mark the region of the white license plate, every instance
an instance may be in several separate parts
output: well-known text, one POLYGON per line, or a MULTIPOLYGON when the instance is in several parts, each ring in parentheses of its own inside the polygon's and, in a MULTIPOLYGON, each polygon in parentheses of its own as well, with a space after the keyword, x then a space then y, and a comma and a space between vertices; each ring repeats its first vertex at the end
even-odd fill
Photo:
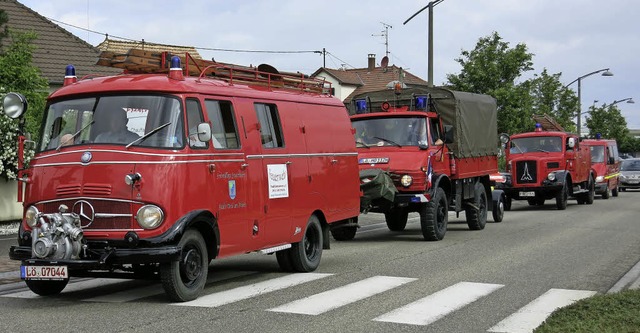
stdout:
POLYGON ((535 197, 535 192, 531 191, 521 191, 520 193, 519 191, 519 196, 522 197, 535 197))
POLYGON ((62 280, 68 278, 68 273, 67 266, 21 266, 21 278, 25 280, 62 280))

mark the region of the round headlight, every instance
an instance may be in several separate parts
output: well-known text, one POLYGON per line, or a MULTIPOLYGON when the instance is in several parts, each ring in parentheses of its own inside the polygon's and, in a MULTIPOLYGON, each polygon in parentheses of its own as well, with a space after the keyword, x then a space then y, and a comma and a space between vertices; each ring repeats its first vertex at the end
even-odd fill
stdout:
POLYGON ((549 173, 547 177, 547 179, 551 181, 555 181, 556 179, 556 174, 554 173, 549 173))
POLYGON ((25 220, 28 226, 32 228, 36 227, 38 223, 39 213, 38 209, 34 206, 29 206, 25 213, 25 220))
POLYGON ((401 184, 405 187, 409 187, 412 183, 413 180, 411 176, 409 175, 403 175, 400 180, 401 184))
POLYGON ((162 222, 164 217, 162 210, 158 207, 154 205, 146 205, 141 207, 138 211, 136 215, 136 219, 139 225, 145 229, 153 229, 158 227, 162 222))
POLYGON ((604 176, 597 176, 596 178, 596 182, 599 183, 604 181, 604 176))

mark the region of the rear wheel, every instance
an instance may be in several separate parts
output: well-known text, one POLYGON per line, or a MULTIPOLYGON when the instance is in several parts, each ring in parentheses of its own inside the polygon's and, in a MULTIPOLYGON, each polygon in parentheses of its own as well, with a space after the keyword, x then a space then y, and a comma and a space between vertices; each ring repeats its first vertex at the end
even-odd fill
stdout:
POLYGON ((26 284, 31 291, 41 296, 47 296, 56 295, 60 293, 64 289, 68 283, 69 279, 65 279, 63 280, 25 280, 26 284))
POLYGON ((421 229, 424 239, 430 241, 438 241, 443 239, 446 233, 448 220, 448 204, 446 194, 442 188, 437 188, 431 201, 422 205, 419 212, 420 216, 421 229))
POLYGON ((618 189, 618 185, 616 185, 614 189, 611 190, 611 193, 613 197, 618 197, 618 193, 619 193, 618 189))
POLYGON ((500 194, 497 201, 493 202, 493 209, 492 214, 494 222, 502 222, 504 214, 505 208, 505 203, 504 196, 500 194))
POLYGON ((585 201, 586 204, 593 204, 595 196, 595 182, 594 178, 590 177, 587 185, 588 187, 588 193, 586 194, 585 201))
POLYGON ((469 229, 474 230, 482 230, 486 226, 488 205, 487 196, 484 187, 481 183, 476 183, 474 187, 474 198, 471 202, 466 205, 465 209, 465 213, 467 222, 469 229))
POLYGON ((292 264, 293 270, 300 272, 307 272, 314 271, 319 265, 321 259, 323 242, 321 225, 318 218, 313 214, 309 219, 306 228, 305 233, 301 241, 292 245, 289 253, 292 264))
POLYGON ((610 195, 610 191, 608 183, 607 185, 604 192, 603 192, 601 196, 602 196, 602 199, 609 199, 610 195))
POLYGON ((182 253, 179 261, 163 264, 161 266, 161 279, 163 287, 165 291, 171 300, 180 302, 189 301, 197 298, 203 289, 207 279, 209 262, 206 244, 200 232, 194 229, 189 229, 183 235, 178 245, 182 248, 182 253))
POLYGON ((403 231, 406 226, 408 218, 408 213, 406 209, 398 208, 394 208, 385 214, 386 223, 390 231, 403 231))

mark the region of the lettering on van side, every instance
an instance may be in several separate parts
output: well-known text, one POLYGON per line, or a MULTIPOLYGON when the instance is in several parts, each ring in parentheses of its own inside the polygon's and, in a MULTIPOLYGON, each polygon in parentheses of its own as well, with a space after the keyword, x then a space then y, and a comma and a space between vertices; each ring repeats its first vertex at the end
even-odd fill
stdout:
POLYGON ((238 203, 220 203, 219 206, 219 210, 233 209, 246 208, 246 202, 240 202, 238 203))
POLYGON ((218 173, 215 178, 222 179, 243 178, 247 177, 246 176, 246 173, 242 172, 233 173, 227 172, 223 173, 218 173))

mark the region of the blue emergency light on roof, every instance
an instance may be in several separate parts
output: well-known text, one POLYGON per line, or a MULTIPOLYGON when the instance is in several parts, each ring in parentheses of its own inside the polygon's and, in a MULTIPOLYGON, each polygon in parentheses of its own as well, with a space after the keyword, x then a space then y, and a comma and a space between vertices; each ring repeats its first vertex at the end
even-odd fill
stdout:
POLYGON ((180 61, 180 59, 178 56, 174 56, 171 58, 170 65, 169 78, 177 80, 184 80, 184 78, 180 61))
POLYGON ((415 109, 418 110, 425 110, 427 109, 428 97, 426 96, 421 95, 415 97, 415 109))
POLYGON ((356 114, 366 113, 367 108, 367 104, 366 99, 356 99, 355 102, 356 114))
POLYGON ((596 139, 599 140, 602 138, 601 133, 596 133, 596 139))
POLYGON ((170 67, 171 69, 180 68, 181 70, 180 58, 178 56, 174 56, 171 58, 170 67))
POLYGON ((65 71, 65 77, 69 77, 73 76, 74 77, 76 76, 75 72, 75 68, 74 66, 70 64, 71 65, 67 65, 65 71))
POLYGON ((541 132, 542 130, 542 125, 540 123, 536 123, 535 126, 535 131, 537 132, 541 132))
POLYGON ((76 78, 75 68, 73 65, 69 64, 68 66, 67 64, 65 71, 65 75, 63 83, 63 86, 77 82, 77 76, 76 78))

